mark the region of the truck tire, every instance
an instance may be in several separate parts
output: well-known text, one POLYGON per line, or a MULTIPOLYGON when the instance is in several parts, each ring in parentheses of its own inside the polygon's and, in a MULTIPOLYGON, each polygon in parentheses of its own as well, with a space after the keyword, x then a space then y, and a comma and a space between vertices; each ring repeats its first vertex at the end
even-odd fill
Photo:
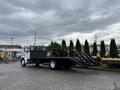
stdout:
POLYGON ((50 69, 54 70, 58 69, 59 65, 57 61, 53 60, 51 61, 50 61, 49 65, 50 63, 50 69))
POLYGON ((21 59, 21 66, 24 67, 26 66, 25 60, 23 59, 21 59))
POLYGON ((39 67, 39 63, 35 63, 35 66, 38 67, 39 67))

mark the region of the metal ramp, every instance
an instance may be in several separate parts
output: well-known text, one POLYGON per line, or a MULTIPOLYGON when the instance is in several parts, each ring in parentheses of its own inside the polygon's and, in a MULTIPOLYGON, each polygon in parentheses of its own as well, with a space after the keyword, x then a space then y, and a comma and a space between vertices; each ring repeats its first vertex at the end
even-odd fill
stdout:
POLYGON ((72 59, 72 61, 78 65, 79 65, 85 68, 88 67, 94 66, 96 62, 95 61, 90 55, 88 55, 85 53, 75 51, 75 55, 77 58, 76 59, 72 59))
POLYGON ((88 54, 79 52, 79 54, 81 57, 85 57, 84 58, 89 64, 94 65, 96 63, 94 59, 89 55, 88 54))

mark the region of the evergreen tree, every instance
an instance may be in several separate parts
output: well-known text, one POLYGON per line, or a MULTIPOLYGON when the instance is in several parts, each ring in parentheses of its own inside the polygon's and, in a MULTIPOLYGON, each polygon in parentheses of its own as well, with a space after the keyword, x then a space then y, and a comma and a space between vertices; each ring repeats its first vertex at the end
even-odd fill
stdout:
POLYGON ((89 44, 87 40, 85 40, 84 48, 84 52, 89 55, 90 55, 90 53, 89 44))
POLYGON ((81 50, 81 45, 79 39, 77 39, 75 48, 79 53, 81 50))
POLYGON ((106 52, 105 45, 104 41, 101 41, 100 48, 100 55, 101 57, 105 57, 106 52))
POLYGON ((117 57, 118 57, 117 45, 116 44, 115 39, 111 39, 110 48, 110 55, 112 58, 117 57))
POLYGON ((98 52, 97 47, 97 45, 95 41, 93 45, 93 50, 92 55, 95 56, 96 56, 98 52))
POLYGON ((66 42, 65 40, 62 40, 62 48, 61 55, 64 56, 68 56, 68 52, 66 42))
POLYGON ((56 57, 61 56, 61 45, 59 43, 55 42, 51 42, 51 43, 48 48, 50 52, 51 55, 56 57))
POLYGON ((74 56, 74 45, 72 40, 70 40, 69 51, 69 56, 74 56))

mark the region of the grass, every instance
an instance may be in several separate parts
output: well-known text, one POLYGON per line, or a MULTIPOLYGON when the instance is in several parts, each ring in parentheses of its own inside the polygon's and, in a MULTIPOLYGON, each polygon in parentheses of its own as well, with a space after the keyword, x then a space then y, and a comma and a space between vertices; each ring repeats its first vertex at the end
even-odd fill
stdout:
POLYGON ((101 63, 100 65, 96 66, 95 67, 95 68, 104 69, 109 69, 109 65, 101 63))

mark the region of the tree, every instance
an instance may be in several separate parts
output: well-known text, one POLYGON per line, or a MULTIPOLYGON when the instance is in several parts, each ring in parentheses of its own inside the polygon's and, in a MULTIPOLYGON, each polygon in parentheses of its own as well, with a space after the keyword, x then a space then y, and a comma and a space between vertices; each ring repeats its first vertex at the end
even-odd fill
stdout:
POLYGON ((89 55, 90 55, 90 53, 89 44, 87 40, 85 40, 84 48, 84 52, 89 55))
POLYGON ((104 41, 101 41, 100 48, 100 55, 101 57, 105 57, 106 52, 105 45, 104 41))
POLYGON ((62 47, 61 55, 64 56, 68 56, 68 52, 66 42, 65 40, 62 40, 62 45, 61 49, 62 47))
POLYGON ((77 39, 75 49, 80 52, 81 50, 81 45, 79 39, 77 39))
POLYGON ((61 45, 59 43, 55 42, 51 42, 51 43, 48 48, 50 52, 51 55, 56 57, 61 56, 61 45))
POLYGON ((69 51, 69 56, 74 56, 74 47, 73 42, 74 41, 70 40, 69 51))
POLYGON ((92 55, 95 56, 96 56, 98 52, 97 47, 97 45, 95 41, 93 45, 93 50, 92 55))
POLYGON ((110 48, 110 53, 109 53, 112 58, 117 57, 118 57, 117 45, 116 44, 115 39, 111 39, 110 48))

